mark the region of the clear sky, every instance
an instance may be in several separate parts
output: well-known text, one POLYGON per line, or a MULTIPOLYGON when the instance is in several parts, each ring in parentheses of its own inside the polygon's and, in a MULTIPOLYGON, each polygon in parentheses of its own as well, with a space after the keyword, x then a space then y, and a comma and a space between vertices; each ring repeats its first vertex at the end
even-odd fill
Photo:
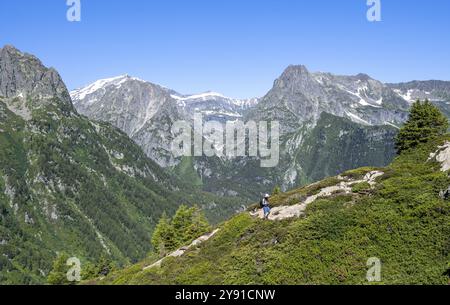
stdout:
POLYGON ((341 74, 366 73, 377 79, 387 82, 432 79, 450 80, 450 0, 381 0, 382 21, 373 23, 366 21, 367 0, 120 0, 81 0, 81 22, 69 23, 66 18, 67 9, 66 0, 0 0, 0 45, 11 44, 22 50, 37 56, 47 65, 55 67, 60 73, 70 90, 99 79, 127 73, 134 76, 166 86, 186 94, 213 90, 232 97, 245 97, 262 96, 270 89, 274 81, 289 64, 303 64, 313 71, 323 71, 341 74))

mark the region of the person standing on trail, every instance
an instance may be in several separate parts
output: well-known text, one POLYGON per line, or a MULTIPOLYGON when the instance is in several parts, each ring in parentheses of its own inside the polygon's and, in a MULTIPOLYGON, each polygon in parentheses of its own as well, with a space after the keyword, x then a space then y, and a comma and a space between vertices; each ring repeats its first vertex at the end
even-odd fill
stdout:
POLYGON ((271 211, 269 199, 270 199, 270 195, 268 194, 266 194, 262 200, 261 199, 260 205, 263 210, 264 214, 264 219, 268 219, 271 211))

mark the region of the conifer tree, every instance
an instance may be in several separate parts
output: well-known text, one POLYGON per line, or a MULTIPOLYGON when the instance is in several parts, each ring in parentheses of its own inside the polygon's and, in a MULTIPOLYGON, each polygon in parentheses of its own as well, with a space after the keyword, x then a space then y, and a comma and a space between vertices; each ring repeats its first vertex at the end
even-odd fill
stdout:
POLYGON ((191 223, 187 228, 185 235, 186 234, 185 238, 186 242, 189 242, 199 237, 204 234, 210 232, 212 228, 211 227, 209 223, 201 209, 196 206, 195 206, 189 210, 191 210, 191 223))
POLYGON ((446 133, 449 127, 449 124, 447 119, 437 107, 427 100, 424 102, 418 101, 413 104, 411 109, 409 118, 405 125, 401 129, 396 139, 396 146, 398 154, 401 154, 402 152, 415 147, 421 143, 425 143, 438 136, 446 133))
POLYGON ((175 237, 174 231, 171 223, 169 218, 165 212, 164 212, 160 220, 153 233, 151 241, 155 251, 161 256, 164 256, 176 248, 175 237))
POLYGON ((281 188, 279 186, 275 186, 274 191, 273 189, 272 195, 279 195, 281 192, 281 188))
POLYGON ((52 285, 68 285, 72 283, 68 280, 67 276, 67 272, 69 271, 70 266, 67 265, 67 261, 69 258, 68 254, 62 253, 54 260, 52 269, 47 278, 47 282, 52 285))
POLYGON ((164 212, 152 236, 152 244, 155 250, 160 256, 164 256, 184 245, 187 245, 200 236, 211 231, 211 227, 201 209, 196 206, 189 208, 185 205, 181 205, 172 219, 171 221, 164 212))

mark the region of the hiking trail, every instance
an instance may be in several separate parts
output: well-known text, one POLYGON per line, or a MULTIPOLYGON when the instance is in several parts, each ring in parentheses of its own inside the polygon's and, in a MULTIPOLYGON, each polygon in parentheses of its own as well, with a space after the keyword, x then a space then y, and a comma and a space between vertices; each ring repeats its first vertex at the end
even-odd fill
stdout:
MULTIPOLYGON (((295 217, 300 217, 304 212, 308 205, 312 203, 318 199, 323 198, 329 197, 336 193, 352 194, 352 187, 357 184, 365 182, 369 183, 372 188, 376 185, 375 179, 385 174, 384 172, 378 171, 373 171, 366 174, 362 180, 348 180, 344 181, 346 178, 338 175, 338 179, 342 180, 339 184, 332 186, 323 188, 319 193, 308 197, 301 203, 295 205, 287 206, 278 206, 271 209, 271 213, 269 216, 269 220, 274 221, 278 221, 295 217)), ((253 217, 264 218, 264 213, 260 208, 256 211, 250 213, 253 217)))
POLYGON ((166 256, 154 263, 150 265, 143 268, 143 270, 146 270, 155 267, 161 267, 162 262, 167 258, 170 257, 179 257, 181 256, 188 250, 203 243, 211 238, 219 232, 219 229, 217 229, 212 232, 208 234, 203 235, 192 242, 189 246, 185 246, 178 249, 166 256))

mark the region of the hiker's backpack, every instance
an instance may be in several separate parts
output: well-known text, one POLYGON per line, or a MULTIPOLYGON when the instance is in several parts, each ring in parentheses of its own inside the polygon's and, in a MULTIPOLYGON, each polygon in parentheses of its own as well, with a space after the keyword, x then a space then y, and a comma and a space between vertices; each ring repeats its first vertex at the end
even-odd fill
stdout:
POLYGON ((264 199, 261 199, 260 204, 260 208, 264 208, 264 199))

